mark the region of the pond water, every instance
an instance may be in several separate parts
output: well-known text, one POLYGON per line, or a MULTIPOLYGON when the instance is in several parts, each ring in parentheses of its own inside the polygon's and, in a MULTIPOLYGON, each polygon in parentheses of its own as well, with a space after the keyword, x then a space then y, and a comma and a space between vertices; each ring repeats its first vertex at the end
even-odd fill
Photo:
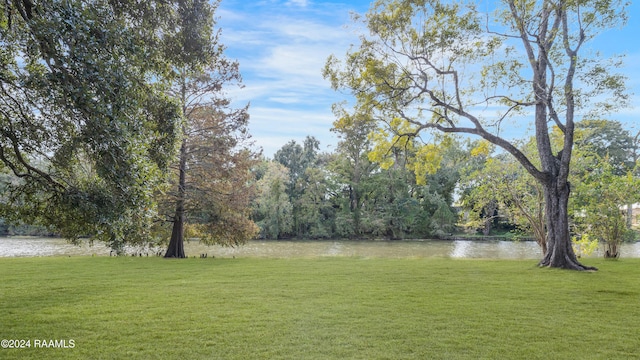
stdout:
MULTIPOLYGON (((278 258, 339 256, 400 258, 425 257, 509 259, 538 259, 543 255, 535 242, 479 241, 456 240, 452 241, 426 240, 382 241, 359 241, 341 240, 313 241, 270 241, 251 241, 244 245, 236 248, 204 245, 197 241, 185 241, 185 253, 190 257, 206 253, 210 257, 220 257, 224 258, 239 257, 278 258)), ((110 256, 110 249, 99 242, 90 247, 88 241, 78 246, 70 244, 61 238, 9 237, 0 239, 0 257, 68 256, 110 256)), ((621 257, 640 257, 640 242, 631 244, 624 244, 621 249, 621 257)), ((127 248, 128 253, 142 253, 142 256, 152 256, 159 251, 163 252, 165 248, 127 248)), ((590 257, 602 257, 602 249, 600 249, 590 257)))

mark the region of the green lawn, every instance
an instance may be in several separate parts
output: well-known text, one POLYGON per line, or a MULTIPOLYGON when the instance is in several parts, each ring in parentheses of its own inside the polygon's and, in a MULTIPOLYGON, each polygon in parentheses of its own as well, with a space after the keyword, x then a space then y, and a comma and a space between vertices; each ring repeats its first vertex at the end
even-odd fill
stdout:
POLYGON ((203 259, 166 260, 161 258, 99 257, 0 258, 0 339, 31 340, 31 349, 0 349, 1 359, 415 359, 640 359, 640 260, 623 259, 618 261, 586 260, 589 265, 599 266, 600 272, 584 273, 536 268, 535 261, 494 261, 482 260, 325 258, 303 259, 203 259), (74 348, 34 348, 35 339, 74 341, 74 348))

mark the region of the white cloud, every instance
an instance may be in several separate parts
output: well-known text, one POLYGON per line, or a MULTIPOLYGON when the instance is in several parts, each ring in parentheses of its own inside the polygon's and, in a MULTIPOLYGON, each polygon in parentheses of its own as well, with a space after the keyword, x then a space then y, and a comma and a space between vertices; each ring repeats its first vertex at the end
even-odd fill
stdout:
POLYGON ((300 94, 298 93, 294 93, 286 94, 288 93, 283 93, 279 96, 269 97, 268 99, 269 101, 284 104, 297 104, 301 103, 300 94))
POLYGON ((250 109, 250 130, 257 145, 262 147, 266 156, 270 157, 279 149, 290 140, 295 140, 300 143, 307 135, 315 136, 320 142, 322 148, 334 146, 336 139, 329 130, 332 126, 334 119, 333 115, 330 110, 314 112, 310 112, 306 110, 298 110, 270 107, 256 107, 250 109))
POLYGON ((229 96, 240 104, 250 103, 250 130, 257 145, 263 147, 266 156, 270 156, 289 140, 301 141, 309 134, 319 139, 322 146, 335 144, 336 140, 329 130, 334 119, 331 109, 331 104, 342 100, 342 96, 331 89, 328 81, 323 79, 322 72, 326 59, 332 54, 342 55, 356 38, 342 26, 350 21, 347 8, 336 11, 335 4, 331 4, 329 8, 307 1, 291 1, 287 3, 305 9, 278 6, 273 2, 264 2, 258 10, 246 8, 242 11, 240 3, 218 12, 222 29, 222 42, 228 47, 227 56, 238 59, 245 87, 241 89, 228 89, 229 96))
MULTIPOLYGON (((329 130, 334 119, 330 104, 344 100, 344 95, 333 92, 320 73, 329 54, 342 58, 351 44, 359 42, 352 30, 346 29, 344 25, 350 24, 349 9, 364 12, 370 5, 369 1, 360 0, 341 3, 324 3, 319 0, 268 0, 249 2, 238 0, 223 0, 216 15, 220 17, 218 24, 222 29, 222 42, 228 47, 227 56, 238 59, 244 79, 245 89, 227 89, 231 98, 241 104, 251 103, 250 112, 251 116, 250 129, 258 145, 263 147, 267 156, 271 156, 274 152, 291 139, 302 141, 306 135, 316 136, 323 146, 335 143, 336 139, 329 130)), ((609 41, 605 40, 606 44, 617 44, 626 48, 629 52, 624 70, 629 78, 629 85, 632 90, 640 88, 640 74, 636 65, 640 60, 631 41, 609 41)), ((639 124, 640 108, 624 109, 610 118, 639 124)), ((501 127, 504 136, 514 128, 524 132, 523 124, 515 121, 501 127)), ((637 94, 633 99, 632 104, 640 104, 640 99, 637 94)), ((611 36, 617 38, 620 34, 612 32, 611 36)), ((630 21, 630 26, 638 23, 630 21)))
POLYGON ((264 58, 258 66, 264 73, 265 76, 275 75, 273 73, 301 76, 309 78, 315 78, 319 77, 323 62, 320 56, 325 53, 313 48, 312 46, 282 45, 273 48, 268 56, 264 58))
POLYGON ((273 30, 273 32, 297 42, 305 41, 320 43, 331 44, 338 40, 344 39, 345 35, 345 30, 338 24, 331 24, 323 23, 309 19, 301 19, 289 17, 277 17, 279 18, 270 19, 264 22, 261 26, 273 30))
POLYGON ((305 0, 292 0, 287 2, 287 5, 293 5, 302 7, 306 7, 308 4, 309 3, 305 0))

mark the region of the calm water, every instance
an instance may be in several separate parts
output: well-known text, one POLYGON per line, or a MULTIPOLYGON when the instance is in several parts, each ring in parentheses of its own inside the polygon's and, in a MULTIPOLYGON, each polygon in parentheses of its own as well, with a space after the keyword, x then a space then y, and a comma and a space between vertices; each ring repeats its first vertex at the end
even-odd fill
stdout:
MULTIPOLYGON (((399 258, 424 257, 474 258, 507 259, 537 259, 541 257, 541 251, 535 242, 475 241, 447 241, 429 240, 395 241, 356 241, 342 240, 340 241, 252 241, 243 246, 236 248, 216 246, 207 246, 196 241, 185 242, 185 252, 189 257, 207 253, 209 257, 249 257, 272 258, 342 256, 399 258)), ((70 244, 64 240, 55 238, 11 237, 9 238, 0 238, 0 257, 49 256, 109 256, 111 250, 98 242, 91 247, 88 242, 78 246, 70 244)), ((640 257, 640 243, 622 245, 621 257, 640 257)), ((151 256, 158 251, 164 251, 164 248, 153 249, 137 248, 129 248, 127 253, 140 253, 151 256)), ((591 257, 602 257, 601 249, 591 257)))

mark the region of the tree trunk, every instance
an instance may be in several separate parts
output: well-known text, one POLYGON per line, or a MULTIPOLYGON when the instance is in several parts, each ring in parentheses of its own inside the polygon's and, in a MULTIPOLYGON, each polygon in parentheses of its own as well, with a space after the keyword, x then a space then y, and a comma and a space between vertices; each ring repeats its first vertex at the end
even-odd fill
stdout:
POLYGON ((535 236, 537 242, 540 246, 544 255, 546 255, 548 251, 548 246, 547 241, 545 221, 545 209, 542 204, 544 200, 544 191, 539 191, 542 189, 538 188, 538 196, 537 197, 539 206, 535 215, 535 219, 532 221, 532 225, 535 236))
MULTIPOLYGON (((174 219, 174 220, 171 238, 169 245, 164 257, 167 258, 185 258, 184 245, 184 235, 183 237, 184 229, 184 213, 182 217, 178 217, 174 219)), ((177 208, 176 213, 180 212, 177 208)))
POLYGON ((492 218, 485 218, 484 223, 483 229, 482 231, 484 236, 489 236, 491 232, 492 228, 492 218))
POLYGON ((184 245, 184 231, 185 211, 186 189, 186 171, 187 143, 186 138, 183 139, 180 151, 179 176, 179 181, 177 195, 175 215, 174 215, 172 232, 169 246, 165 254, 164 258, 185 258, 184 245))
POLYGON ((533 226, 534 238, 535 236, 536 241, 540 247, 542 252, 545 256, 548 252, 547 237, 546 237, 544 220, 540 222, 540 223, 533 226))
POLYGON ((348 188, 350 188, 350 209, 352 216, 353 221, 354 235, 356 238, 360 237, 361 230, 360 229, 361 212, 360 205, 359 190, 358 186, 352 185, 348 188))
POLYGON ((570 191, 569 182, 555 179, 543 185, 546 208, 547 236, 547 251, 543 259, 540 262, 538 266, 576 270, 597 270, 597 268, 583 265, 578 261, 573 249, 570 237, 568 219, 568 202, 570 191))
POLYGON ((613 242, 607 242, 606 245, 607 250, 605 252, 604 257, 607 259, 615 259, 619 258, 620 254, 618 250, 618 245, 617 243, 612 241, 613 242))
POLYGON ((575 62, 577 57, 574 50, 566 49, 571 58, 571 62, 565 82, 565 99, 566 105, 565 124, 559 127, 564 134, 563 148, 554 156, 548 127, 549 115, 548 109, 553 111, 551 117, 556 119, 556 123, 560 122, 552 107, 551 96, 547 94, 547 70, 549 66, 549 59, 545 56, 548 52, 546 40, 537 44, 540 48, 540 55, 534 73, 533 90, 538 101, 535 108, 536 143, 542 166, 542 173, 532 173, 542 185, 545 204, 547 232, 547 251, 538 266, 576 270, 597 270, 596 268, 583 265, 578 261, 573 249, 569 229, 568 203, 570 192, 570 186, 568 178, 574 139, 574 121, 573 76, 575 72, 575 62))
POLYGON ((489 236, 493 227, 493 225, 497 215, 498 204, 494 199, 486 205, 484 210, 487 212, 484 214, 485 220, 484 218, 483 236, 489 236))

